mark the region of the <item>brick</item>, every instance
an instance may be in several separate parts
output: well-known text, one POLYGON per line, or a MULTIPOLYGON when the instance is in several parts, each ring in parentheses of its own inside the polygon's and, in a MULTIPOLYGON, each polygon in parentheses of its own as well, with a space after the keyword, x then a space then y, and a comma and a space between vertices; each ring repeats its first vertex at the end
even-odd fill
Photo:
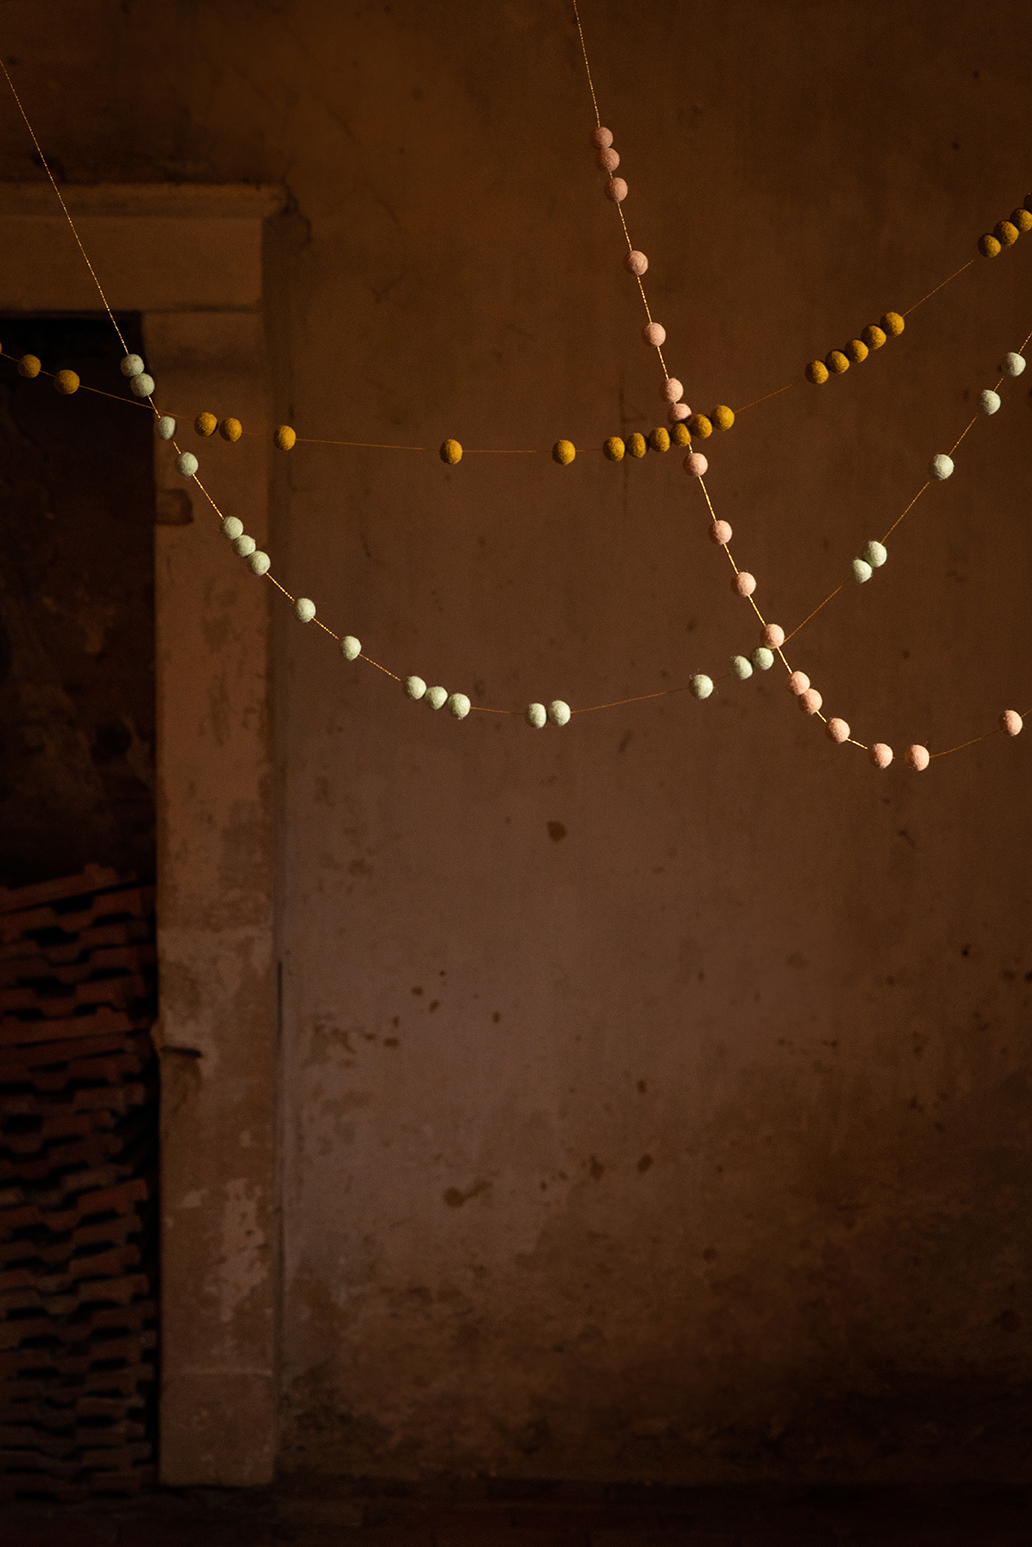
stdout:
MULTIPOLYGON (((26 1050, 41 1043, 51 1043, 62 1046, 72 1040, 79 1041, 131 1031, 136 1024, 125 1013, 102 1007, 94 1015, 57 1017, 40 1021, 23 1021, 7 1016, 0 1020, 0 1048, 20 1050, 11 1057, 24 1062, 31 1056, 26 1050)), ((66 1056, 75 1057, 82 1049, 77 1049, 66 1056)), ((4 1075, 0 1067, 0 1079, 4 1075)))
POLYGON ((16 888, 0 887, 0 913, 25 910, 42 904, 90 894, 122 885, 132 884, 135 876, 119 877, 113 869, 90 863, 77 875, 16 888))

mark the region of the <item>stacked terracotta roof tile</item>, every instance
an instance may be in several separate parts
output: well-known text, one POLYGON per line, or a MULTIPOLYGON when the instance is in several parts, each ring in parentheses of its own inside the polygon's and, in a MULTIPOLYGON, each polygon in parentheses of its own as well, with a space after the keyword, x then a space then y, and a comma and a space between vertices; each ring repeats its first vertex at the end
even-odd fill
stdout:
POLYGON ((155 1332, 156 1061, 149 1031, 156 1015, 153 889, 120 881, 114 873, 93 865, 79 876, 16 890, 0 889, 0 1499, 37 1492, 70 1499, 97 1492, 134 1492, 152 1476, 155 1332))

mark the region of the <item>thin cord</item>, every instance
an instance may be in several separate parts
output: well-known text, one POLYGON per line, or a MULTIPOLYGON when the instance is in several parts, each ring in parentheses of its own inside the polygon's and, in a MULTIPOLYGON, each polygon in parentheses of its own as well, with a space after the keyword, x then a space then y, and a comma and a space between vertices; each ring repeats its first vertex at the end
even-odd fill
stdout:
POLYGON ((917 302, 901 314, 906 317, 916 310, 941 289, 950 283, 967 269, 975 263, 976 259, 970 259, 946 279, 942 281, 917 302))
POLYGON ((595 113, 597 126, 601 128, 601 120, 590 68, 577 1, 573 0, 573 9, 590 92, 595 113))
POLYGON ((109 304, 104 291, 82 243, 66 204, 23 106, 5 63, 0 54, 0 68, 3 72, 22 118, 31 137, 42 164, 60 204, 73 236, 98 291, 105 309, 126 354, 129 350, 109 304))

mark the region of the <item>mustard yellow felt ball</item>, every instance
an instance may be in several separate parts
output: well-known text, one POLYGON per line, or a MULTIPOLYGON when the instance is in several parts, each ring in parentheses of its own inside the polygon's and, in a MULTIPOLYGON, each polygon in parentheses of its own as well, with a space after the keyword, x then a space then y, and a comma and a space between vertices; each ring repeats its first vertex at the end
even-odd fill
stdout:
POLYGON ((648 444, 653 451, 661 453, 669 450, 671 444, 670 435, 666 427, 656 427, 648 437, 648 444))
POLYGON ((714 427, 722 431, 727 431, 732 427, 735 421, 735 414, 727 405, 717 405, 711 411, 709 417, 714 427))
POLYGON ((1001 244, 993 234, 987 233, 981 236, 978 241, 978 250, 983 256, 990 257, 994 257, 1000 253, 1001 249, 1001 244))
POLYGON ((41 368, 41 363, 37 356, 26 354, 19 359, 18 370, 23 377, 31 379, 39 375, 41 368))
POLYGON ((994 228, 993 234, 1003 247, 1012 245, 1018 240, 1019 232, 1018 228, 1009 220, 1001 220, 994 228))
POLYGON ((866 344, 869 351, 880 348, 885 344, 887 335, 882 328, 872 324, 867 326, 862 330, 861 339, 866 344))
POLYGON ((844 352, 849 360, 854 364, 861 363, 867 359, 869 351, 868 346, 859 338, 853 338, 848 341, 844 347, 844 352))
POLYGON ((671 438, 672 444, 678 447, 688 447, 691 443, 691 435, 685 423, 679 422, 673 428, 671 432, 671 438))
POLYGON ((194 427, 197 434, 202 437, 210 437, 217 429, 218 421, 215 415, 209 412, 201 412, 195 419, 194 427))
POLYGON ((709 418, 701 414, 693 414, 687 422, 689 431, 692 437, 703 439, 708 438, 712 433, 713 426, 709 418))
POLYGON ((452 438, 447 438, 440 447, 440 458, 448 465, 457 465, 461 460, 463 453, 463 449, 460 443, 452 438))
POLYGON ((643 458, 646 454, 647 450, 647 443, 644 436, 639 432, 634 432, 627 440, 627 450, 630 455, 637 459, 643 458))
POLYGON ((609 461, 618 462, 624 459, 626 449, 624 441, 619 435, 607 438, 603 445, 603 454, 609 461))
POLYGON ((552 451, 553 458, 559 465, 566 466, 572 463, 576 454, 576 449, 570 440, 560 439, 555 444, 552 451))
POLYGON ((57 391, 65 395, 72 395, 77 391, 80 385, 80 379, 76 372, 65 369, 58 372, 54 379, 54 384, 57 391))
POLYGON ((896 338, 901 335, 905 327, 905 321, 902 315, 894 311, 888 311, 881 319, 881 326, 888 337, 896 338))
POLYGON ((828 379, 830 373, 822 360, 811 360, 805 368, 805 375, 807 380, 814 384, 824 384, 828 379))
POLYGON ((825 363, 829 371, 833 374, 841 374, 849 369, 850 362, 847 356, 840 350, 832 350, 825 358, 825 363))
POLYGON ((237 418, 229 417, 222 420, 219 425, 219 432, 222 438, 228 442, 235 443, 242 437, 242 424, 237 418))
POLYGON ((281 450, 288 451, 293 448, 296 442, 296 432, 288 425, 281 425, 276 428, 273 435, 274 445, 281 450))
POLYGON ((1020 233, 1025 233, 1032 229, 1032 213, 1023 207, 1019 207, 1013 211, 1010 218, 1011 222, 1017 229, 1020 233))

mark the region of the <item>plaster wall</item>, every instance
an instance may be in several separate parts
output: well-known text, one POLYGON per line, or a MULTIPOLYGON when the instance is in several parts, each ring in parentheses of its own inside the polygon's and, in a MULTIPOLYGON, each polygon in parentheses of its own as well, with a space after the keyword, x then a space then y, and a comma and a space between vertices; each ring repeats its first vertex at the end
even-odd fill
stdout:
MULTIPOLYGON (((593 1478, 1017 1476, 1028 1463, 1028 746, 997 736, 915 775, 830 745, 788 700, 779 675, 578 717, 562 732, 482 714, 460 724, 406 702, 397 686, 280 611, 275 626, 280 938, 283 969, 281 1463, 294 1470, 410 1476, 443 1471, 593 1478)), ((269 254, 266 293, 276 419, 322 439, 545 449, 560 435, 587 449, 565 470, 545 456, 464 458, 301 445, 275 464, 272 551, 282 581, 385 664, 506 709, 561 695, 578 707, 676 687, 757 641, 675 454, 612 466, 595 449, 606 436, 660 423, 659 375, 586 140, 593 119, 566 7, 511 0, 504 4, 54 4, 4 8, 5 48, 43 142, 70 180, 267 181, 288 187, 295 209, 269 254)), ((1032 242, 971 267, 912 316, 902 339, 818 392, 801 369, 890 308, 907 309, 974 254, 974 239, 1023 199, 1032 145, 1024 95, 1032 16, 1023 5, 691 4, 591 0, 583 13, 600 101, 632 189, 625 211, 692 407, 759 400, 712 449, 709 489, 767 614, 791 629, 838 583, 866 538, 883 535, 1032 325, 1032 242)), ((962 443, 953 479, 923 496, 872 585, 843 590, 790 653, 861 739, 950 748, 1032 703, 1027 651, 1029 391, 1022 379, 962 443)), ((21 127, 10 110, 0 123, 3 177, 28 173, 21 127)), ((214 497, 233 510, 234 480, 225 460, 213 472, 214 497)))

